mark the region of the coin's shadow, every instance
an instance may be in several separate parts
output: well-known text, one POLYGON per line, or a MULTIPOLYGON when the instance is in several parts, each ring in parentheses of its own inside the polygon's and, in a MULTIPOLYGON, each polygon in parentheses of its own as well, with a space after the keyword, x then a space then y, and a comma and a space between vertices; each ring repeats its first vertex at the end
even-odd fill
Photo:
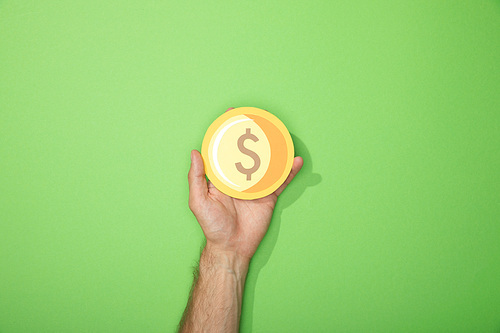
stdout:
POLYGON ((312 159, 308 150, 303 141, 291 133, 295 149, 296 156, 302 156, 304 163, 302 169, 291 183, 280 196, 273 214, 272 220, 269 228, 255 255, 252 259, 245 285, 245 290, 243 300, 242 312, 240 324, 240 328, 245 328, 241 331, 251 332, 253 324, 253 315, 255 290, 259 273, 263 267, 267 264, 275 247, 280 229, 282 211, 298 200, 308 187, 312 187, 318 185, 322 180, 321 175, 313 172, 313 166, 312 159))

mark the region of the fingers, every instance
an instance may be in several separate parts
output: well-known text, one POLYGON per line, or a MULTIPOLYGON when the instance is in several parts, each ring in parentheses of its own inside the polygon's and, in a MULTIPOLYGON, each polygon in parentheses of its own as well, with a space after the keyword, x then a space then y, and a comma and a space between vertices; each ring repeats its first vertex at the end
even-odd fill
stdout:
POLYGON ((276 195, 279 196, 293 179, 303 166, 303 161, 302 157, 295 157, 293 163, 290 173, 285 181, 275 192, 276 195))
POLYGON ((205 174, 203 161, 200 153, 196 150, 191 150, 191 166, 188 174, 189 190, 189 201, 190 207, 206 197, 208 191, 207 182, 205 178, 205 174))

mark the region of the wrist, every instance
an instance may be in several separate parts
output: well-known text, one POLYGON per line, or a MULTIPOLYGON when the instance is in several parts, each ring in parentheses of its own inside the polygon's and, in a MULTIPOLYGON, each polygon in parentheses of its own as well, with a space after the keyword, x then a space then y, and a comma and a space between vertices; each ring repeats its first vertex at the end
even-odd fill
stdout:
POLYGON ((248 269, 250 259, 240 255, 235 251, 223 249, 207 241, 207 243, 202 253, 200 260, 200 271, 203 267, 203 266, 224 271, 235 275, 238 279, 245 279, 248 269))

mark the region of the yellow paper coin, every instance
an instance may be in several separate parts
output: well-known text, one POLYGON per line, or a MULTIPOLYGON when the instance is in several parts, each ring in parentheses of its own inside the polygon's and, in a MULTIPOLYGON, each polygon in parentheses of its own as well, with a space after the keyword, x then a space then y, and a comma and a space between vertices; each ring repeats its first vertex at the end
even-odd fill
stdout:
POLYGON ((284 124, 275 116, 264 110, 252 107, 240 107, 226 112, 214 121, 208 129, 203 140, 202 149, 206 175, 218 190, 232 197, 243 199, 257 199, 271 194, 284 183, 292 167, 294 155, 294 146, 290 135, 284 124))

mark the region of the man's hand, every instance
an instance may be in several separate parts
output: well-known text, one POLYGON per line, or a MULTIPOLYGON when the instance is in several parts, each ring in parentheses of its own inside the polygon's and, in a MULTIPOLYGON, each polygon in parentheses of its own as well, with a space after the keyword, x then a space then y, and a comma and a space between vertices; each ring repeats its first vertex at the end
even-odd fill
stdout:
POLYGON ((273 193, 263 198, 252 200, 243 200, 230 197, 219 191, 211 182, 206 181, 203 161, 199 152, 194 149, 191 153, 191 167, 188 174, 189 188, 189 206, 199 223, 207 239, 207 243, 201 255, 198 274, 195 278, 190 298, 179 327, 179 332, 237 332, 239 328, 243 290, 250 260, 268 229, 276 202, 279 196, 299 171, 303 164, 302 158, 296 157, 293 162, 292 170, 284 183, 273 193))
POLYGON ((286 181, 273 193, 263 198, 252 200, 243 200, 230 197, 219 191, 211 182, 206 181, 202 157, 198 151, 194 150, 190 153, 192 162, 188 177, 189 181, 189 206, 196 217, 207 239, 207 246, 215 251, 231 252, 249 261, 254 254, 259 244, 263 238, 269 226, 274 208, 278 197, 299 171, 304 163, 301 157, 294 158, 292 169, 286 181))

